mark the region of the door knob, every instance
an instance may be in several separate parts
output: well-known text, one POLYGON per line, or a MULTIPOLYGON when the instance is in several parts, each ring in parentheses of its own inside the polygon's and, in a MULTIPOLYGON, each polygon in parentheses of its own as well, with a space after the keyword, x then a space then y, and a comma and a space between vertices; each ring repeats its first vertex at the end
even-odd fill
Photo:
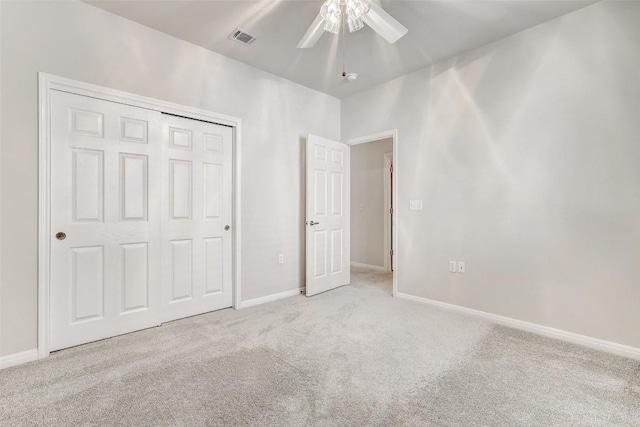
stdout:
POLYGON ((58 232, 58 234, 57 232, 55 236, 56 238, 56 239, 60 240, 64 240, 66 238, 66 234, 63 232, 58 232))
POLYGON ((313 220, 308 223, 312 226, 320 224, 319 222, 314 222, 313 220))
POLYGON ((224 230, 229 230, 230 228, 230 226, 229 225, 225 225, 224 228, 224 230))

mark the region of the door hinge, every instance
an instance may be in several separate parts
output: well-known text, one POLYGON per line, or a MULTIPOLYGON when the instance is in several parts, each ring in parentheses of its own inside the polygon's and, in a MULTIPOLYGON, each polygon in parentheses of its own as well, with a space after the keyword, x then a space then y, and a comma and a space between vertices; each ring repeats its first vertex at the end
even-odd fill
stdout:
POLYGON ((393 166, 390 166, 390 173, 393 173, 393 166))
POLYGON ((390 255, 393 256, 393 250, 390 250, 390 255))
POLYGON ((391 209, 389 211, 392 216, 393 214, 393 208, 389 208, 391 209))

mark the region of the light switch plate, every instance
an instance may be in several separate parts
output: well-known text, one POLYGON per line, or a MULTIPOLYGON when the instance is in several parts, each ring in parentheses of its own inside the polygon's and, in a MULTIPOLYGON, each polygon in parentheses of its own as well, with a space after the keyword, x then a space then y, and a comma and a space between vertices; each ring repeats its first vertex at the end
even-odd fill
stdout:
POLYGON ((410 200, 409 205, 409 209, 412 210, 421 210, 423 209, 423 205, 422 200, 410 200))
POLYGON ((458 272, 457 271, 457 268, 456 261, 449 261, 449 272, 454 273, 458 272))
POLYGON ((278 258, 278 262, 279 264, 283 264, 284 262, 284 254, 279 254, 278 258))

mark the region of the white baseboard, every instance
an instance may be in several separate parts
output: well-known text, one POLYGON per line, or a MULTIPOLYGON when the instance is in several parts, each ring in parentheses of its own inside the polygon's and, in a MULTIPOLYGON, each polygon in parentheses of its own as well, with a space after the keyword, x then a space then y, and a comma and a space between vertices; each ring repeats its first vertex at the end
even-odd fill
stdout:
POLYGON ((640 348, 637 348, 561 330, 533 323, 507 317, 438 301, 402 293, 397 293, 397 297, 429 305, 454 311, 500 324, 544 336, 557 339, 579 345, 625 357, 640 360, 640 348))
POLYGON ((351 266, 354 267, 366 268, 379 271, 386 271, 384 267, 372 265, 361 263, 355 262, 351 262, 351 266))
POLYGON ((18 365, 37 360, 39 359, 37 349, 33 349, 26 351, 12 354, 4 356, 0 356, 0 369, 3 369, 18 365))
POLYGON ((304 290, 304 288, 300 288, 292 290, 270 295, 266 296, 245 301, 241 301, 240 306, 241 309, 258 305, 282 299, 301 294, 304 290))

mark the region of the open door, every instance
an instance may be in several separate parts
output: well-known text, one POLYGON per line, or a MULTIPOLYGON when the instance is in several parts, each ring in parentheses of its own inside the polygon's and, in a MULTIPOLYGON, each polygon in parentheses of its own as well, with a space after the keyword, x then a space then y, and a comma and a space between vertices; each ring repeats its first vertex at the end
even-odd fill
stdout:
POLYGON ((312 135, 307 137, 306 156, 306 295, 310 296, 348 284, 350 280, 350 149, 348 145, 312 135))

